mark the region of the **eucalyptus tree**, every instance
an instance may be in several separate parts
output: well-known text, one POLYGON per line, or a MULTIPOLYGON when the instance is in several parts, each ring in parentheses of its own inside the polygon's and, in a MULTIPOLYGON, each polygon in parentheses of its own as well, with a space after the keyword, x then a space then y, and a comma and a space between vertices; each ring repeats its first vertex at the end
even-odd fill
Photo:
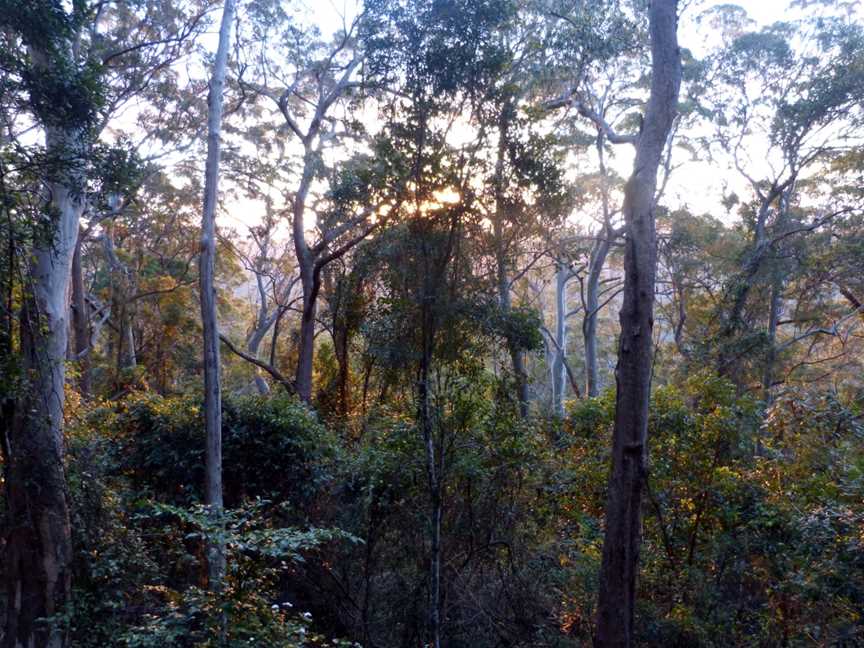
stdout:
MULTIPOLYGON (((284 257, 280 252, 277 236, 277 218, 271 197, 268 194, 265 198, 265 215, 260 225, 250 226, 250 237, 253 242, 252 258, 246 261, 246 268, 253 274, 257 293, 257 307, 253 324, 245 339, 247 353, 254 357, 259 358, 261 346, 265 338, 296 300, 293 296, 295 286, 299 281, 299 276, 285 268, 284 257)), ((269 393, 269 385, 256 367, 255 386, 260 394, 269 393)), ((278 331, 274 331, 271 341, 271 349, 275 349, 278 339, 278 331)), ((275 363, 271 359, 270 366, 275 363)))
MULTIPOLYGON (((238 80, 242 89, 271 106, 281 124, 266 123, 278 133, 294 139, 291 144, 297 163, 289 181, 294 187, 287 194, 291 233, 302 292, 302 308, 300 316, 298 360, 295 375, 295 387, 298 395, 307 402, 311 400, 316 320, 322 272, 327 265, 340 258, 380 227, 386 213, 394 204, 394 192, 383 186, 372 187, 370 174, 358 173, 358 163, 343 172, 328 165, 328 156, 345 159, 354 152, 345 148, 346 141, 359 138, 367 143, 365 162, 375 157, 374 148, 357 113, 364 103, 360 95, 368 86, 361 74, 365 45, 359 36, 363 15, 348 18, 332 40, 323 39, 314 27, 301 28, 280 3, 258 3, 247 8, 255 29, 246 42, 256 63, 238 80), (327 202, 328 188, 342 193, 342 197, 327 202), (362 192, 368 192, 365 201, 356 200, 362 192), (355 195, 348 201, 347 192, 355 195), (354 211, 345 211, 349 204, 354 211)), ((388 170, 380 168, 373 174, 380 181, 388 170)))
MULTIPOLYGON (((637 569, 641 531, 641 502, 647 461, 647 424, 651 374, 654 289, 656 262, 655 210, 658 171, 676 113, 681 77, 681 58, 677 36, 677 0, 654 0, 648 9, 651 56, 651 87, 643 121, 635 142, 636 150, 633 171, 624 188, 623 214, 626 228, 624 265, 625 281, 620 322, 612 464, 606 508, 606 520, 598 602, 598 618, 595 646, 631 645, 633 639, 637 569)), ((606 131, 611 140, 615 133, 606 131)))
POLYGON ((75 55, 78 37, 77 17, 52 4, 18 6, 6 3, 0 10, 6 32, 4 64, 9 65, 29 103, 30 114, 44 132, 45 173, 33 214, 40 222, 25 262, 29 279, 20 314, 20 365, 25 384, 4 440, 7 512, 4 581, 6 593, 4 640, 6 646, 60 647, 68 643, 65 628, 53 618, 65 613, 71 594, 71 530, 63 462, 64 450, 63 427, 66 352, 68 324, 66 298, 80 217, 84 209, 83 188, 84 161, 99 94, 92 67, 75 55), (40 489, 31 488, 33 479, 39 479, 40 489))
MULTIPOLYGON (((216 308, 216 291, 214 283, 216 256, 216 226, 215 221, 218 188, 224 89, 233 20, 236 8, 235 0, 225 0, 219 33, 219 40, 211 78, 208 99, 207 159, 206 158, 199 269, 201 313, 203 328, 204 388, 204 411, 206 442, 205 462, 206 472, 205 502, 216 519, 222 515, 223 501, 222 474, 222 405, 218 324, 216 308)), ((226 568, 225 545, 224 540, 209 540, 207 560, 210 589, 221 591, 226 568)))
POLYGON ((116 278, 116 301, 112 298, 110 307, 116 315, 126 341, 119 345, 118 366, 133 367, 134 345, 129 307, 124 299, 135 280, 134 273, 110 249, 112 224, 123 210, 107 206, 110 192, 124 194, 125 205, 142 179, 133 158, 161 157, 168 151, 189 146, 200 131, 196 117, 201 111, 194 78, 184 83, 176 72, 176 66, 193 53, 197 39, 206 27, 209 0, 193 0, 177 3, 160 0, 148 0, 139 4, 121 1, 82 3, 78 16, 82 54, 98 71, 102 90, 93 125, 92 136, 118 148, 105 157, 102 167, 111 181, 108 186, 94 188, 86 203, 81 233, 77 240, 72 270, 72 317, 74 337, 74 360, 78 362, 79 386, 85 396, 90 396, 93 323, 101 318, 101 307, 93 307, 94 296, 85 292, 83 247, 92 237, 101 240, 105 257, 116 278), (147 122, 148 127, 145 132, 137 124, 147 122), (129 119, 134 113, 139 121, 129 119))
POLYGON ((622 211, 625 225, 624 289, 620 320, 621 327, 616 374, 616 403, 613 433, 612 465, 606 507, 606 523, 600 577, 597 628, 594 641, 597 646, 630 646, 633 640, 636 578, 641 530, 641 502, 647 455, 647 426, 652 350, 653 311, 656 263, 655 209, 658 171, 676 113, 681 76, 681 59, 677 37, 677 0, 654 1, 649 5, 648 16, 651 53, 651 79, 650 92, 641 126, 634 135, 620 135, 580 95, 581 77, 561 102, 574 104, 582 114, 592 120, 611 142, 630 141, 636 148, 633 172, 625 185, 622 211))
POLYGON ((620 210, 612 206, 621 185, 615 173, 608 168, 609 146, 634 144, 634 136, 617 134, 616 129, 638 130, 639 95, 644 92, 644 78, 640 75, 644 54, 644 35, 630 11, 619 3, 592 3, 577 1, 558 6, 541 4, 555 28, 552 44, 554 51, 546 76, 547 95, 564 85, 566 91, 542 104, 547 110, 566 109, 555 128, 560 136, 577 145, 587 153, 593 148, 596 159, 592 156, 589 163, 597 167, 581 173, 578 181, 590 198, 580 202, 580 212, 597 223, 596 230, 587 234, 592 243, 585 266, 578 274, 582 307, 582 334, 585 359, 585 393, 590 397, 598 396, 601 386, 599 377, 597 331, 599 314, 605 305, 602 276, 610 252, 623 234, 620 210), (583 123, 589 124, 594 133, 582 132, 583 123))
MULTIPOLYGON (((756 348, 762 334, 755 334, 747 321, 756 319, 749 297, 754 288, 767 283, 777 287, 769 303, 767 334, 772 339, 776 334, 776 323, 785 272, 770 260, 777 256, 779 245, 792 237, 818 230, 849 210, 849 205, 830 201, 820 205, 818 196, 802 197, 802 184, 828 166, 832 159, 854 148, 860 140, 851 125, 861 116, 860 98, 864 89, 861 56, 864 34, 860 26, 845 17, 824 16, 797 22, 776 23, 755 32, 740 31, 714 60, 712 91, 705 98, 716 120, 715 145, 730 158, 753 198, 742 209, 751 239, 739 263, 739 270, 726 287, 724 303, 719 313, 717 368, 723 373, 742 381, 740 373, 742 359, 756 348), (813 206, 805 223, 791 217, 793 204, 810 202, 813 206)), ((767 365, 772 364, 774 341, 765 347, 767 365)))
MULTIPOLYGON (((102 183, 100 162, 111 158, 96 140, 114 114, 112 103, 147 84, 163 67, 147 57, 183 42, 195 32, 201 13, 190 30, 178 37, 171 20, 152 25, 150 32, 132 29, 115 39, 130 23, 106 18, 116 8, 113 2, 48 3, 3 2, 0 8, 4 37, 2 62, 4 78, 3 145, 30 159, 30 199, 7 208, 7 215, 19 224, 8 231, 17 262, 11 263, 24 294, 19 311, 19 348, 9 348, 20 369, 18 402, 12 404, 3 446, 7 475, 7 504, 4 585, 6 590, 3 641, 9 646, 58 647, 68 643, 64 625, 71 594, 71 560, 70 517, 65 484, 63 431, 65 374, 69 316, 67 294, 75 258, 81 218, 102 183), (151 62, 150 72, 120 91, 113 73, 131 60, 151 62), (13 229, 31 233, 15 242, 13 229), (39 479, 40 488, 32 489, 32 480, 39 479)), ((120 2, 118 11, 140 16, 120 2)), ((77 314, 84 315, 79 294, 77 314)), ((9 414, 11 399, 4 401, 9 414)), ((87 326, 74 327, 81 334, 87 326)), ((175 11, 172 18, 187 14, 175 11)))

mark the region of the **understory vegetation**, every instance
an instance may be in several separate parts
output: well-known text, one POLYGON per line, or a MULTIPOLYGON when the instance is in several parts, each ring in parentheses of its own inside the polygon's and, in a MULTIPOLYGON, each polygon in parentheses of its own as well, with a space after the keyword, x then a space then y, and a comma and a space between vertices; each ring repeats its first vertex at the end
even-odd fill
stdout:
MULTIPOLYGON (((333 645, 333 640, 364 645, 415 645, 423 635, 427 599, 426 490, 422 450, 411 412, 385 406, 360 424, 324 423, 290 396, 243 396, 226 401, 223 427, 227 532, 211 528, 199 507, 204 471, 200 397, 138 394, 76 410, 69 434, 69 481, 73 504, 76 575, 73 644, 83 646, 333 645), (225 532, 230 558, 225 590, 216 596, 203 589, 202 536, 225 532), (218 618, 228 614, 227 642, 218 644, 218 618)), ((757 402, 737 395, 729 382, 703 371, 656 389, 650 411, 651 468, 646 506, 637 628, 639 645, 674 646, 787 645, 855 645, 862 640, 861 603, 864 598, 864 450, 864 426, 855 407, 829 396, 778 399, 763 422, 757 402)), ((444 508, 442 594, 449 646, 579 646, 591 637, 614 395, 570 402, 564 419, 520 423, 516 406, 493 375, 447 376, 457 389, 440 422, 453 434, 453 459, 448 468, 444 508)))

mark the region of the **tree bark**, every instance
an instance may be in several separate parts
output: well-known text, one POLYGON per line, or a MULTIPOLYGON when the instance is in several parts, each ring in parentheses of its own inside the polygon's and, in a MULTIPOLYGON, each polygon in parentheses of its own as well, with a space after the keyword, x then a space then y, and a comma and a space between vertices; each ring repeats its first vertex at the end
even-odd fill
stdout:
POLYGON ((304 157, 304 170, 297 193, 295 194, 292 215, 292 232, 300 276, 303 300, 299 336, 298 361, 296 372, 295 383, 298 396, 306 403, 311 402, 314 353, 315 321, 317 310, 317 294, 320 288, 320 281, 315 272, 315 259, 306 242, 304 224, 305 204, 313 178, 314 151, 307 145, 304 157))
MULTIPOLYGON (((222 473, 221 398, 219 339, 217 321, 216 292, 214 282, 216 246, 215 218, 219 173, 223 95, 232 22, 235 8, 235 0, 225 0, 219 35, 219 41, 208 96, 208 131, 202 225, 200 265, 200 297, 203 328, 206 450, 206 474, 205 501, 214 516, 221 516, 223 506, 222 473)), ((210 590, 221 590, 226 564, 224 540, 208 542, 207 560, 210 590)))
POLYGON ((641 503, 647 456, 647 430, 651 372, 654 287, 656 268, 655 198, 658 166, 674 120, 681 77, 680 53, 677 41, 677 0, 652 0, 648 9, 652 59, 651 89, 642 130, 637 140, 633 173, 625 186, 623 210, 626 228, 624 269, 625 277, 616 378, 617 385, 612 460, 606 507, 605 532, 600 573, 597 624, 594 642, 597 647, 630 647, 633 641, 636 584, 641 536, 641 503))
POLYGON ((600 307, 599 296, 601 275, 611 246, 611 238, 613 234, 610 228, 604 227, 599 239, 594 246, 591 254, 585 292, 585 313, 582 326, 585 355, 585 365, 586 393, 589 398, 598 397, 600 389, 597 344, 597 324, 600 307))
POLYGON ((134 334, 130 309, 130 299, 134 290, 129 269, 119 258, 116 251, 114 236, 114 225, 111 221, 104 226, 103 243, 105 253, 111 269, 111 305, 112 317, 116 323, 118 335, 116 354, 116 373, 119 379, 124 370, 135 369, 137 362, 134 334))
MULTIPOLYGON (((256 273, 256 282, 259 294, 259 308, 254 327, 247 339, 247 351, 250 356, 257 358, 261 342, 262 342, 276 319, 278 309, 272 313, 269 312, 267 294, 262 277, 263 268, 257 268, 256 273)), ((270 389, 259 368, 255 367, 254 380, 255 388, 260 395, 265 395, 269 393, 270 389)))
MULTIPOLYGON (((3 643, 6 648, 61 648, 69 644, 67 634, 61 620, 42 621, 65 613, 71 597, 71 562, 72 554, 69 506, 64 467, 63 415, 64 411, 65 365, 68 339, 67 295, 83 206, 80 196, 71 187, 77 183, 74 167, 81 152, 84 133, 49 127, 46 131, 46 148, 49 154, 72 159, 73 170, 50 184, 51 208, 58 216, 51 239, 34 243, 29 265, 30 283, 21 311, 21 345, 23 370, 28 379, 22 401, 15 410, 8 442, 6 495, 7 503, 6 546, 4 555, 6 603, 3 643)), ((33 53, 35 62, 43 58, 38 51, 33 53)))
POLYGON ((767 407, 773 400, 774 371, 777 357, 777 347, 776 340, 782 300, 783 282, 781 273, 779 269, 775 269, 773 274, 769 307, 769 316, 766 334, 766 343, 767 347, 762 382, 763 399, 767 407))
POLYGON ((556 315, 555 336, 555 352, 553 357, 552 376, 553 411, 556 416, 563 417, 564 413, 563 399, 566 388, 566 351, 567 343, 566 339, 567 329, 566 323, 567 315, 567 284, 571 276, 570 268, 565 264, 559 262, 557 268, 555 276, 555 311, 556 315))
POLYGON ((82 243, 80 231, 72 260, 72 311, 74 341, 73 350, 73 358, 78 364, 78 387, 81 394, 85 398, 90 396, 92 391, 91 377, 90 346, 90 341, 89 311, 86 303, 81 251, 82 243))
POLYGON ((419 415, 425 447, 427 473, 430 496, 430 587, 429 618, 431 645, 435 648, 441 648, 440 636, 441 620, 440 608, 441 602, 440 587, 442 498, 439 466, 440 458, 437 453, 432 421, 430 417, 429 396, 429 382, 432 357, 432 340, 425 339, 422 356, 418 388, 419 394, 419 415))
POLYGON ((598 133, 596 142, 601 178, 601 197, 603 217, 603 227, 598 238, 592 247, 585 290, 584 315, 582 326, 585 355, 585 365, 586 393, 589 398, 598 397, 600 389, 597 343, 597 325, 600 307, 600 278, 613 241, 620 233, 613 228, 611 223, 610 194, 607 169, 605 160, 604 135, 601 129, 598 133))

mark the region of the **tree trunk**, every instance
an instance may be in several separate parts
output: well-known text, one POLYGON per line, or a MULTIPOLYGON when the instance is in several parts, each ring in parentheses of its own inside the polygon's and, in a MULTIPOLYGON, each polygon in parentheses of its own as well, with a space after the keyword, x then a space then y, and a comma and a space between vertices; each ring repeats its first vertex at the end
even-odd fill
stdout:
POLYGON ((79 377, 78 382, 79 391, 83 397, 89 397, 92 391, 91 378, 89 313, 86 303, 83 270, 81 256, 82 239, 80 233, 76 244, 72 262, 72 311, 74 341, 73 350, 73 358, 78 364, 79 377))
POLYGON ((768 193, 760 196, 760 204, 754 228, 754 239, 750 250, 745 258, 740 272, 734 279, 729 292, 729 309, 724 318, 719 337, 721 343, 717 363, 717 370, 720 375, 729 378, 739 386, 743 383, 740 373, 740 359, 752 348, 736 349, 732 347, 735 338, 745 326, 744 318, 745 308, 751 291, 772 247, 767 227, 772 205, 776 202, 778 213, 774 226, 780 226, 785 222, 794 186, 794 175, 781 185, 773 184, 768 193))
MULTIPOLYGON (((256 358, 258 357, 260 345, 276 318, 276 313, 268 314, 267 309, 266 302, 262 301, 258 316, 256 319, 255 327, 247 341, 247 351, 249 355, 256 358)), ((257 392, 261 395, 265 395, 270 393, 269 385, 262 374, 260 368, 254 366, 254 381, 257 392)), ((257 277, 260 288, 262 282, 260 276, 257 277)), ((262 286, 261 293, 263 299, 265 294, 262 286)))
POLYGON ((599 239, 592 250, 585 292, 585 313, 582 326, 584 343, 585 361, 586 393, 589 398, 598 397, 600 389, 597 344, 597 324, 600 306, 599 300, 600 280, 602 271, 611 246, 611 238, 613 234, 610 228, 604 227, 599 239))
POLYGON ((297 394, 304 402, 310 403, 312 394, 312 377, 314 357, 315 320, 317 311, 317 294, 320 287, 317 283, 321 280, 316 276, 315 259, 305 240, 304 219, 305 203, 312 182, 315 162, 315 153, 307 144, 304 156, 304 169, 298 190, 294 197, 292 213, 292 231, 296 255, 301 281, 303 301, 299 337, 298 359, 295 380, 297 394))
MULTIPOLYGON (((516 394, 519 406, 520 416, 524 419, 528 414, 528 386, 527 373, 525 369, 524 355, 517 345, 517 341, 508 335, 507 343, 513 369, 516 386, 516 394)), ((508 317, 512 311, 509 277, 507 271, 507 264, 503 254, 499 254, 498 263, 498 278, 499 306, 504 317, 508 317)))
MULTIPOLYGON (((6 600, 4 642, 6 648, 62 648, 69 643, 62 621, 42 621, 65 613, 71 594, 71 562, 72 554, 69 507, 63 459, 64 455, 63 424, 66 350, 68 340, 67 295, 83 204, 70 187, 77 181, 71 178, 51 182, 51 209, 59 215, 51 241, 34 243, 30 261, 30 288, 21 309, 21 344, 23 373, 29 379, 22 401, 15 411, 8 443, 6 497, 7 501, 6 544, 4 559, 6 600)), ((83 136, 80 132, 48 128, 46 134, 46 148, 50 153, 64 156, 79 155, 83 136)))
MULTIPOLYGON (((225 0, 219 35, 219 42, 208 97, 208 133, 202 225, 200 265, 200 294, 204 341, 204 372, 206 451, 206 476, 205 501, 214 516, 221 516, 223 505, 222 477, 221 398, 219 341, 217 322, 216 293, 214 282, 216 246, 215 218, 219 172, 221 127, 223 107, 223 93, 235 0, 225 0)), ((207 555, 209 586, 214 591, 221 590, 226 564, 224 540, 208 542, 207 555)))
POLYGON ((304 305, 301 317, 298 356, 298 362, 296 374, 296 388, 298 396, 306 403, 311 402, 312 392, 312 379, 314 355, 315 322, 317 310, 317 300, 311 285, 311 279, 309 289, 307 289, 305 280, 303 285, 304 305))
POLYGON ((775 269, 771 289, 771 294, 769 306, 769 317, 766 338, 767 347, 762 382, 763 398, 767 407, 773 402, 773 395, 774 371, 777 355, 776 338, 782 300, 783 280, 779 269, 775 269))
POLYGON ((566 337, 567 329, 566 325, 567 311, 567 284, 570 278, 570 268, 560 262, 557 267, 555 278, 556 282, 555 301, 556 322, 555 331, 555 352, 553 358, 552 378, 553 410, 556 416, 563 417, 564 413, 563 399, 566 388, 566 374, 565 358, 567 344, 566 337))
POLYGON ((347 325, 343 322, 334 321, 341 318, 334 318, 333 326, 334 336, 334 348, 336 359, 338 364, 337 387, 338 385, 339 412, 342 417, 347 417, 350 410, 349 391, 350 369, 350 356, 349 349, 351 334, 347 325))
POLYGON ((598 397, 600 389, 597 344, 597 324, 600 307, 600 279, 613 239, 618 236, 611 223, 610 196, 608 174, 605 159, 605 137, 601 129, 598 133, 596 142, 601 178, 601 199, 603 218, 603 227, 597 240, 592 247, 589 264, 584 304, 585 310, 582 327, 585 358, 586 393, 589 398, 598 397))
MULTIPOLYGON (((440 648, 440 628, 441 624, 440 611, 441 598, 440 593, 441 541, 442 500, 439 465, 440 457, 437 456, 435 438, 429 409, 429 382, 432 357, 430 336, 424 331, 424 347, 421 360, 420 377, 418 386, 419 416, 425 448, 428 483, 430 494, 430 562, 429 627, 432 648, 440 648)), ((424 316, 424 322, 429 320, 424 316)))
POLYGON ((653 0, 648 8, 652 58, 651 90, 642 131, 637 141, 633 173, 625 186, 623 211, 626 225, 624 298, 620 318, 621 327, 616 374, 617 386, 612 461, 606 508, 605 532, 600 573, 597 624, 594 642, 597 647, 630 647, 633 640, 636 582, 641 534, 641 502, 647 455, 647 429, 651 371, 654 288, 656 265, 656 241, 654 208, 658 166, 674 120, 681 75, 680 53, 677 42, 677 0, 653 0))
POLYGON ((117 255, 114 239, 114 223, 106 223, 103 238, 103 244, 105 253, 111 268, 111 302, 112 318, 116 322, 118 337, 116 352, 116 372, 119 379, 124 370, 133 369, 137 366, 134 335, 131 315, 129 311, 133 289, 129 270, 117 255))

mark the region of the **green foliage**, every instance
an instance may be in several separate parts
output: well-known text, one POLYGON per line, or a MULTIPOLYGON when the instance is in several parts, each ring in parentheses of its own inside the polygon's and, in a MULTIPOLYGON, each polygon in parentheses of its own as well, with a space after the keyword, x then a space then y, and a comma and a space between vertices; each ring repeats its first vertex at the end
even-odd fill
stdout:
MULTIPOLYGON (((316 421, 313 414, 297 401, 285 395, 271 398, 253 397, 225 400, 223 404, 223 445, 225 498, 229 506, 238 504, 248 497, 275 497, 280 501, 290 497, 298 515, 330 479, 329 467, 335 459, 337 449, 333 438, 326 428, 316 421)), ((116 456, 120 471, 130 476, 133 482, 170 501, 181 503, 200 501, 204 480, 204 435, 200 401, 198 396, 167 398, 150 393, 139 393, 126 400, 118 414, 98 411, 92 416, 108 416, 122 432, 116 439, 116 456)))
MULTIPOLYGON (((124 641, 128 647, 165 646, 228 647, 254 644, 286 648, 331 643, 308 629, 312 616, 292 609, 292 604, 274 602, 278 597, 278 578, 286 563, 302 561, 305 553, 327 542, 355 539, 341 532, 319 529, 302 530, 269 526, 274 514, 268 510, 270 503, 257 499, 239 509, 225 511, 222 516, 214 516, 203 505, 189 509, 157 504, 152 510, 140 515, 144 522, 153 518, 161 522, 166 516, 170 520, 163 532, 167 537, 175 536, 177 525, 187 530, 183 541, 199 541, 202 545, 220 540, 225 542, 229 570, 224 588, 216 592, 192 586, 177 594, 166 592, 167 607, 159 614, 145 616, 143 624, 126 631, 124 641)), ((338 641, 333 645, 349 645, 338 641)))
MULTIPOLYGON (((147 450, 158 479, 143 481, 127 469, 126 454, 140 451, 136 444, 156 442, 139 427, 146 421, 155 428, 162 444, 176 442, 181 430, 195 428, 197 413, 189 401, 130 398, 126 412, 106 407, 92 409, 83 425, 76 426, 69 443, 69 485, 77 516, 74 525, 76 555, 75 603, 70 616, 75 645, 84 648, 150 646, 196 647, 265 645, 279 647, 350 644, 316 633, 309 613, 294 596, 284 593, 284 574, 309 561, 315 564, 322 549, 357 540, 343 531, 308 526, 286 526, 298 517, 294 502, 309 496, 308 491, 282 492, 279 503, 257 498, 243 500, 217 518, 201 505, 177 506, 163 501, 184 501, 171 481, 176 476, 157 463, 180 454, 157 455, 147 450), (204 588, 204 546, 218 537, 227 547, 228 571, 224 587, 217 593, 204 588)), ((320 428, 302 407, 285 399, 252 399, 235 405, 232 421, 235 443, 249 451, 249 444, 275 442, 269 452, 286 450, 275 438, 290 431, 311 457, 320 428), (298 439, 303 425, 311 428, 305 439, 298 439)), ((237 470, 246 470, 246 482, 259 474, 253 464, 240 463, 237 470)), ((191 462, 180 467, 198 474, 191 462)), ((189 492, 199 487, 186 481, 189 492)))
POLYGON ((23 3, 12 0, 3 0, 0 4, 0 25, 18 35, 30 50, 30 56, 23 56, 23 48, 17 52, 4 48, 0 60, 4 69, 13 71, 28 94, 31 108, 41 123, 48 126, 70 129, 83 129, 93 125, 104 98, 101 63, 96 60, 79 61, 74 59, 71 43, 76 37, 76 31, 80 26, 77 4, 70 14, 61 1, 41 0, 23 3))
MULTIPOLYGON (((831 397, 814 400, 791 394, 774 405, 764 427, 756 401, 738 396, 732 384, 703 370, 681 382, 657 389, 652 399, 649 424, 650 472, 644 506, 644 533, 638 617, 639 646, 691 646, 771 645, 782 636, 792 645, 816 639, 827 644, 861 641, 861 596, 864 580, 857 577, 864 555, 860 539, 862 470, 861 431, 855 413, 831 397)), ((609 392, 600 399, 581 401, 570 408, 567 423, 566 461, 562 481, 568 487, 560 493, 576 547, 570 565, 588 565, 589 575, 569 589, 573 613, 592 608, 599 544, 597 527, 603 508, 614 400, 609 392)), ((590 618, 573 626, 586 638, 590 637, 590 618)))
POLYGON ((490 307, 491 315, 484 322, 490 334, 496 335, 512 344, 517 349, 523 351, 535 351, 542 348, 543 340, 541 332, 542 321, 537 311, 533 309, 519 307, 511 308, 508 313, 503 312, 497 303, 490 307))

